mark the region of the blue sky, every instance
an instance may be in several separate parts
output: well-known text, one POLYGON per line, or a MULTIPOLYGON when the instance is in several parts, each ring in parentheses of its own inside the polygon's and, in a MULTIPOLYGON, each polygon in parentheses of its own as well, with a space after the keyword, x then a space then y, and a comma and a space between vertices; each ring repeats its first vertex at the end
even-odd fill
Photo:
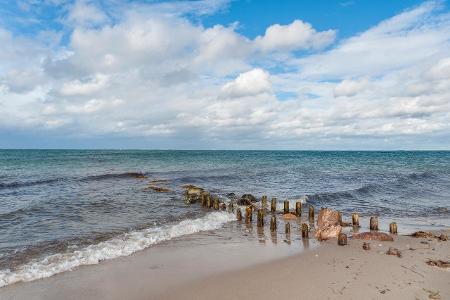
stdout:
POLYGON ((173 1, 7 0, 0 8, 0 68, 0 148, 116 148, 181 149, 450 149, 450 13, 447 1, 229 1, 225 0, 173 1))

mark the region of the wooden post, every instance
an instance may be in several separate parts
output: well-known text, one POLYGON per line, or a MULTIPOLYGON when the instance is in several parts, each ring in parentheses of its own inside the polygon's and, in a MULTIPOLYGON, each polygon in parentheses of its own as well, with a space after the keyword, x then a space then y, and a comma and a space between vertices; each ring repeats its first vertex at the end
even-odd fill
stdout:
POLYGON ((338 219, 339 225, 343 226, 342 225, 342 214, 339 210, 338 213, 338 219))
POLYGON ((345 246, 343 245, 347 245, 347 235, 343 233, 340 233, 338 237, 338 245, 345 246))
POLYGON ((357 227, 361 226, 359 224, 359 214, 357 213, 353 213, 352 216, 352 222, 353 226, 357 227))
POLYGON ((259 227, 263 227, 264 225, 264 209, 260 208, 262 209, 258 209, 257 216, 257 226, 259 227))
POLYGON ((261 199, 261 204, 262 208, 268 207, 267 206, 267 196, 265 195, 263 195, 261 199))
POLYGON ((302 203, 300 202, 296 202, 296 215, 297 217, 301 217, 302 207, 302 203))
POLYGON ((378 231, 379 227, 378 229, 378 217, 371 217, 370 220, 370 230, 378 231))
POLYGON ((309 207, 309 221, 310 223, 314 223, 314 208, 311 204, 309 207))
POLYGON ((390 222, 390 233, 393 234, 397 234, 397 224, 396 222, 392 222, 391 224, 390 222))
POLYGON ((288 214, 289 212, 289 201, 285 200, 287 201, 284 201, 284 214, 288 214))
POLYGON ((272 232, 276 231, 277 228, 277 224, 276 217, 274 214, 271 218, 270 225, 270 229, 272 232))
POLYGON ((246 209, 245 220, 247 224, 250 224, 252 221, 252 210, 251 206, 247 206, 246 209))
POLYGON ((286 234, 290 234, 291 226, 290 228, 290 224, 288 221, 285 225, 285 232, 286 234))
POLYGON ((241 208, 238 208, 237 211, 236 215, 237 221, 242 221, 242 215, 241 208))
POLYGON ((219 201, 218 197, 215 197, 214 200, 214 208, 215 210, 219 210, 219 201))
POLYGON ((208 193, 206 200, 206 207, 210 208, 212 205, 211 197, 208 193))
POLYGON ((302 238, 306 239, 309 238, 309 229, 307 224, 306 223, 302 223, 301 228, 302 234, 302 238))
POLYGON ((271 210, 272 212, 276 212, 277 200, 275 197, 271 199, 271 210))

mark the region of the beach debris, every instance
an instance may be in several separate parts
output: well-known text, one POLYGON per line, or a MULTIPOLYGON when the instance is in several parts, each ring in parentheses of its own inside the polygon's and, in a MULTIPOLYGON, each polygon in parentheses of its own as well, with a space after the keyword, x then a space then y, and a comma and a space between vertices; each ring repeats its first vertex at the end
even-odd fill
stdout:
POLYGON ((352 225, 355 227, 360 227, 359 222, 359 214, 357 213, 353 213, 352 216, 352 225))
POLYGON ((436 292, 423 288, 424 291, 428 293, 428 298, 431 299, 437 300, 441 299, 441 297, 438 290, 437 292, 436 290, 436 292))
POLYGON ((339 233, 338 238, 338 245, 345 246, 343 245, 347 245, 347 235, 343 233, 339 233))
POLYGON ((237 208, 237 210, 236 217, 237 221, 242 221, 242 215, 241 208, 237 208))
POLYGON ((363 242, 362 248, 365 250, 370 250, 371 249, 370 245, 371 244, 367 242, 363 242))
POLYGON ((290 213, 289 208, 289 201, 285 200, 284 203, 284 214, 288 214, 290 213))
POLYGON ((270 228, 271 232, 275 232, 277 228, 277 224, 276 217, 275 215, 272 215, 270 223, 270 228))
POLYGON ((253 195, 249 194, 245 194, 241 196, 241 197, 237 202, 238 205, 252 205, 252 204, 257 202, 257 200, 253 195))
POLYGON ((441 241, 448 241, 448 236, 444 234, 442 234, 437 238, 441 241))
POLYGON ((317 219, 317 223, 318 227, 316 231, 316 237, 320 240, 325 240, 331 238, 338 237, 342 230, 342 228, 340 224, 341 216, 338 211, 327 208, 321 208, 317 219))
POLYGON ((294 220, 298 217, 297 216, 291 213, 286 213, 288 214, 283 214, 282 218, 285 220, 294 220))
POLYGON ((391 224, 390 222, 389 228, 389 232, 392 234, 397 234, 397 224, 396 222, 392 222, 391 224))
POLYGON ((245 220, 246 224, 250 224, 252 221, 252 206, 248 206, 246 207, 245 216, 245 220))
POLYGON ((150 185, 145 188, 144 187, 144 191, 146 191, 151 190, 155 192, 164 193, 171 192, 171 190, 167 188, 163 187, 153 186, 155 185, 150 185))
POLYGON ((430 259, 425 263, 431 266, 435 266, 441 268, 450 268, 450 261, 436 260, 430 260, 430 259))
POLYGON ((302 238, 305 239, 309 238, 309 231, 308 224, 304 223, 301 224, 302 238))
POLYGON ((285 232, 286 234, 290 234, 291 228, 290 224, 288 221, 285 225, 285 232))
POLYGON ((314 223, 314 208, 311 204, 309 207, 309 221, 310 223, 314 223))
POLYGON ((271 210, 272 212, 276 212, 277 199, 274 197, 271 199, 271 210))
POLYGON ((263 227, 264 225, 264 209, 260 208, 262 209, 258 209, 257 214, 257 226, 259 227, 263 227))
POLYGON ((370 217, 370 230, 377 231, 379 230, 378 225, 378 217, 374 216, 372 217, 370 217))
POLYGON ((302 209, 302 202, 296 202, 295 210, 295 214, 297 217, 301 217, 302 209))
POLYGON ((265 195, 264 194, 261 198, 261 207, 263 208, 267 207, 267 196, 265 195))
POLYGON ((396 256, 400 258, 402 255, 400 250, 396 248, 393 247, 389 247, 388 251, 384 254, 388 255, 392 255, 396 256))
POLYGON ((369 240, 388 241, 392 241, 394 240, 393 237, 385 233, 379 232, 365 232, 361 233, 357 233, 352 235, 352 238, 355 239, 369 240))

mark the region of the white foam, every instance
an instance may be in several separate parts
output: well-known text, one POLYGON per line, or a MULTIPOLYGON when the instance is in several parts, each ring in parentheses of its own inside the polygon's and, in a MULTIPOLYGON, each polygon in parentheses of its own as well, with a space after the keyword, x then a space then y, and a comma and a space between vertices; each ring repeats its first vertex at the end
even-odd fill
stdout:
POLYGON ((23 281, 30 281, 51 276, 58 273, 72 270, 78 266, 96 264, 104 260, 125 256, 144 249, 152 245, 178 237, 202 231, 213 230, 221 227, 226 223, 235 220, 235 215, 225 212, 211 212, 201 218, 195 219, 188 219, 174 225, 155 228, 150 228, 125 234, 97 244, 88 246, 82 249, 71 252, 51 255, 43 259, 26 264, 13 271, 9 270, 0 270, 0 287, 23 281))

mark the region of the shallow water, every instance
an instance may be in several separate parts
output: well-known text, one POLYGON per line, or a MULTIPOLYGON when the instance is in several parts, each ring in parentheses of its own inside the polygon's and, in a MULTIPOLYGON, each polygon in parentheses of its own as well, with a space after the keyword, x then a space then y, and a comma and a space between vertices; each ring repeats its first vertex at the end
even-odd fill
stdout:
POLYGON ((352 152, 286 151, 112 151, 52 150, 0 150, 0 285, 47 276, 82 265, 129 254, 165 240, 200 231, 216 229, 233 220, 234 216, 221 211, 213 213, 200 209, 198 205, 188 205, 183 202, 181 185, 190 183, 200 186, 226 199, 228 193, 242 194, 251 193, 258 197, 264 194, 281 200, 290 199, 293 204, 299 198, 318 207, 325 206, 341 210, 345 215, 357 210, 362 216, 379 215, 386 219, 397 219, 405 225, 424 221, 430 227, 441 227, 450 224, 450 152, 352 152), (156 193, 144 190, 150 180, 166 180, 155 184, 172 189, 170 193, 156 193), (146 174, 147 179, 136 179, 136 173, 146 174))

